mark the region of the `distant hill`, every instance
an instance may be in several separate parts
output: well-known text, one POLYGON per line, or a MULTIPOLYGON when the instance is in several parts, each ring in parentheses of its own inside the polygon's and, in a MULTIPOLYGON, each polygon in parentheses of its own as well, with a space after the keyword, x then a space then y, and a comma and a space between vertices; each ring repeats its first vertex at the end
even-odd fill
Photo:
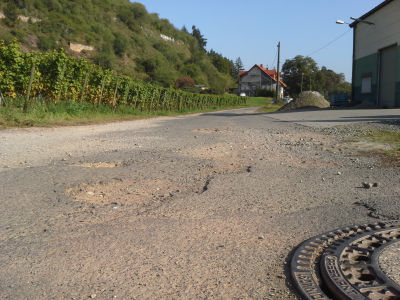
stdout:
POLYGON ((227 89, 235 86, 236 71, 232 62, 214 51, 206 52, 204 48, 206 41, 196 27, 190 34, 185 28, 178 30, 166 19, 160 19, 157 14, 150 14, 142 4, 125 0, 2 0, 0 4, 0 39, 7 41, 17 39, 22 45, 24 51, 48 51, 54 49, 64 48, 69 55, 86 58, 106 68, 114 69, 118 72, 164 86, 172 86, 177 78, 188 77, 193 78, 196 84, 208 86, 215 92, 220 93, 227 89))

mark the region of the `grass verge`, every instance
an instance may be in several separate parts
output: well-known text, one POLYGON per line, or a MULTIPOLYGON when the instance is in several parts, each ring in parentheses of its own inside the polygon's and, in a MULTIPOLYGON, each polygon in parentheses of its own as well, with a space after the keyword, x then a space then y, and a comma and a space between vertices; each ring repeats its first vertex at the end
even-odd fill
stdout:
POLYGON ((279 110, 283 105, 283 103, 276 103, 278 104, 273 103, 273 98, 257 97, 251 97, 248 102, 252 104, 252 106, 262 106, 256 111, 261 113, 266 112, 275 112, 279 110))
POLYGON ((390 146, 390 150, 381 150, 375 153, 384 158, 385 156, 395 162, 396 167, 400 165, 400 132, 389 131, 383 130, 371 130, 373 131, 368 131, 361 136, 365 138, 370 142, 388 145, 390 146))
POLYGON ((256 107, 265 104, 266 98, 249 98, 246 104, 235 106, 229 106, 213 107, 205 109, 194 109, 182 111, 156 111, 152 112, 136 110, 129 106, 119 106, 113 109, 108 106, 100 105, 95 105, 87 103, 63 102, 59 104, 38 102, 30 106, 28 113, 24 114, 22 110, 23 104, 23 99, 14 99, 12 104, 8 104, 4 106, 0 106, 0 129, 15 127, 25 127, 38 126, 42 127, 61 126, 96 124, 119 121, 143 119, 161 116, 172 116, 231 109, 250 107, 256 107))

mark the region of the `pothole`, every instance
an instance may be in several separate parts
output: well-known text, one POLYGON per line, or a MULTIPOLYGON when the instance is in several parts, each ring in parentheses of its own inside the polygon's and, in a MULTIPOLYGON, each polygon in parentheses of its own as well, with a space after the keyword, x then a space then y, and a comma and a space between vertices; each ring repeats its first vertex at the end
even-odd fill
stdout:
POLYGON ((115 180, 106 183, 100 182, 91 185, 89 184, 82 184, 76 187, 67 190, 67 193, 72 197, 74 201, 85 203, 100 205, 109 205, 113 204, 124 205, 141 205, 153 199, 170 197, 172 194, 177 192, 178 188, 171 181, 163 179, 147 179, 133 180, 115 180))
POLYGON ((73 166, 88 168, 114 168, 123 166, 123 163, 121 162, 93 162, 95 163, 91 163, 77 164, 73 166))
POLYGON ((190 132, 207 133, 226 133, 231 131, 230 129, 226 128, 227 129, 211 128, 205 128, 201 129, 195 129, 190 132))
MULTIPOLYGON (((400 283, 389 278, 380 268, 378 261, 383 249, 392 244, 400 242, 400 221, 394 221, 348 227, 329 232, 310 239, 299 246, 292 257, 290 268, 292 278, 299 293, 303 299, 355 299, 390 300, 400 299, 400 283)), ((397 262, 400 257, 396 256, 397 262)))

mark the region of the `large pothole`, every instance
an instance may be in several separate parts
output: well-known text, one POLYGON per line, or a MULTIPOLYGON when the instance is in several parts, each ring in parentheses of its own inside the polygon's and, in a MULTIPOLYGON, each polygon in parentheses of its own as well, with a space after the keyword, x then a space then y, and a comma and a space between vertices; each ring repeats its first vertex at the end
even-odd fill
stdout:
POLYGON ((165 179, 141 179, 135 180, 131 179, 127 180, 115 179, 106 183, 100 182, 93 184, 82 184, 76 187, 67 190, 68 194, 77 202, 101 205, 117 204, 120 205, 140 205, 152 199, 169 197, 179 190, 175 183, 165 179))

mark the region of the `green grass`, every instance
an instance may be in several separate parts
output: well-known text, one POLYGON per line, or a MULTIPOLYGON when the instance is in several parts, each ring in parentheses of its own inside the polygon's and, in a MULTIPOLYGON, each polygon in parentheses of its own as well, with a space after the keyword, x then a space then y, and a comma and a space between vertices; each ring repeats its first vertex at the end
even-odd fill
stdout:
POLYGON ((400 162, 400 133, 398 132, 382 130, 371 130, 362 135, 362 137, 366 137, 369 141, 382 144, 387 144, 391 146, 391 150, 387 150, 382 153, 387 155, 394 159, 398 162, 400 162))
POLYGON ((119 106, 113 110, 110 106, 100 105, 95 105, 86 103, 64 102, 59 104, 49 103, 36 103, 30 106, 28 113, 24 114, 22 110, 24 99, 14 99, 12 104, 4 106, 0 106, 0 128, 41 126, 39 127, 64 126, 76 125, 95 124, 128 120, 142 119, 160 116, 172 116, 232 109, 248 107, 254 107, 262 105, 261 99, 251 99, 245 104, 234 106, 216 106, 205 109, 189 109, 181 111, 157 111, 151 112, 138 110, 128 106, 119 106))
POLYGON ((399 132, 380 130, 376 130, 374 131, 369 131, 364 134, 364 136, 368 138, 372 141, 380 143, 386 143, 399 146, 400 148, 400 134, 399 132))
POLYGON ((275 112, 279 110, 283 105, 284 104, 276 104, 272 103, 273 99, 274 98, 267 97, 269 98, 263 97, 251 97, 248 102, 248 106, 257 107, 255 106, 260 106, 262 107, 256 111, 259 112, 275 112))

